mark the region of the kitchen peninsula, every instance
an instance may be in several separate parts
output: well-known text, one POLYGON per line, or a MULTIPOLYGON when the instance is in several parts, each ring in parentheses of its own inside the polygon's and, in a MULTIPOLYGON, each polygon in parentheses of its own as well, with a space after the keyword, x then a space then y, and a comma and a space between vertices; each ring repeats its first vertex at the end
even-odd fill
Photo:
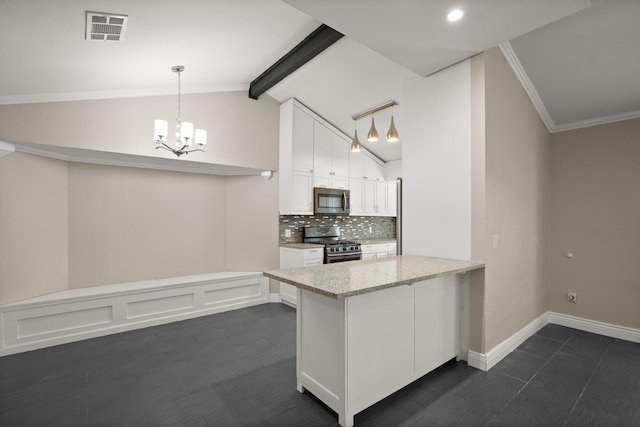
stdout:
POLYGON ((461 353, 460 278, 464 273, 485 267, 483 263, 409 255, 399 255, 385 258, 347 262, 264 272, 265 276, 296 286, 298 295, 297 316, 297 357, 296 366, 298 391, 308 390, 338 414, 339 422, 343 427, 353 427, 354 415, 431 371, 461 353))

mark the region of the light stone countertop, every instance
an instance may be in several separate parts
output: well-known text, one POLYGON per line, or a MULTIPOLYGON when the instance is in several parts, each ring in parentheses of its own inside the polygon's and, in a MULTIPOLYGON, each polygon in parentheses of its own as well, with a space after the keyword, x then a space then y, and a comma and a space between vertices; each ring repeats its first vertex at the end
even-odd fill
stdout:
POLYGON ((294 243, 296 242, 292 243, 284 243, 280 244, 280 247, 295 249, 309 249, 320 248, 324 248, 324 245, 322 244, 304 243, 300 242, 294 243))
POLYGON ((304 289, 336 299, 346 298, 352 296, 448 275, 462 273, 477 269, 484 268, 484 263, 468 261, 410 255, 396 256, 374 259, 327 264, 317 266, 268 271, 263 273, 267 277, 304 289))

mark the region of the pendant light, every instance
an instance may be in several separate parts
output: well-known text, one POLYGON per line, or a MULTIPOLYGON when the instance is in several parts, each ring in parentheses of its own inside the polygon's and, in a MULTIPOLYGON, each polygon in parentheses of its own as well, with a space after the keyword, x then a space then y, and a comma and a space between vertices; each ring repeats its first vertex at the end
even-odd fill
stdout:
POLYGON ((178 157, 184 154, 196 151, 200 151, 204 152, 203 148, 206 143, 207 134, 206 130, 200 129, 195 129, 195 142, 199 148, 190 149, 191 145, 194 140, 194 123, 182 121, 181 112, 181 96, 180 73, 185 70, 183 65, 176 65, 170 69, 178 74, 178 110, 176 119, 175 134, 177 148, 173 148, 166 144, 166 139, 168 132, 168 125, 166 120, 155 120, 154 127, 154 137, 156 144, 156 149, 161 148, 172 152, 178 157))
POLYGON ((355 129, 354 133, 354 137, 351 146, 351 152, 360 152, 361 150, 361 145, 358 138, 357 133, 357 129, 355 129))
POLYGON ((379 137, 378 131, 377 130, 375 126, 374 118, 373 114, 372 117, 371 126, 367 136, 367 140, 370 142, 374 142, 378 141, 379 137))
POLYGON ((390 142, 396 142, 400 139, 399 138, 398 132, 395 126, 394 121, 393 112, 391 118, 391 123, 389 129, 387 133, 387 141, 390 142))
MULTIPOLYGON (((398 105, 394 100, 352 117, 353 120, 357 122, 359 119, 372 114, 371 126, 367 135, 367 141, 372 142, 378 141, 379 135, 375 125, 373 114, 379 111, 398 105)), ((387 142, 395 142, 399 141, 399 135, 394 122, 393 109, 392 111, 391 120, 389 129, 387 133, 387 142)), ((353 152, 355 147, 360 148, 360 143, 357 138, 357 130, 356 130, 353 141, 351 145, 353 152)))

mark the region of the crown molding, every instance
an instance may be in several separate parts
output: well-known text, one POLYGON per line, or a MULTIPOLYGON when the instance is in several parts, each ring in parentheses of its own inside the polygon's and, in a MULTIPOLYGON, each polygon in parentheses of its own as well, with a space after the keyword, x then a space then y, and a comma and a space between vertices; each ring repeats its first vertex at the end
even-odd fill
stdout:
POLYGON ((542 120, 550 133, 553 133, 584 128, 627 120, 640 118, 640 110, 613 115, 562 124, 555 124, 549 113, 524 69, 510 43, 506 41, 498 46, 508 64, 509 63, 542 120))
POLYGON ((531 101, 548 130, 550 132, 554 132, 556 126, 528 76, 525 71, 510 43, 508 41, 498 45, 498 47, 508 63, 509 63, 531 101))
POLYGON ((601 117, 582 121, 578 121, 565 124, 558 125, 554 128, 553 132, 559 132, 607 124, 622 121, 640 118, 640 109, 635 111, 620 114, 601 117))

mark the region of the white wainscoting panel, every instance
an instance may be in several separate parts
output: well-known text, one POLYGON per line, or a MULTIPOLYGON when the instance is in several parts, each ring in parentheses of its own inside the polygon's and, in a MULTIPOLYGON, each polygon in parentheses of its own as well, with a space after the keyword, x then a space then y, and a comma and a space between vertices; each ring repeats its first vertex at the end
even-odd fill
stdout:
POLYGON ((217 313, 270 302, 269 281, 259 272, 222 272, 181 277, 67 290, 22 301, 0 307, 0 356, 141 328, 217 313))

